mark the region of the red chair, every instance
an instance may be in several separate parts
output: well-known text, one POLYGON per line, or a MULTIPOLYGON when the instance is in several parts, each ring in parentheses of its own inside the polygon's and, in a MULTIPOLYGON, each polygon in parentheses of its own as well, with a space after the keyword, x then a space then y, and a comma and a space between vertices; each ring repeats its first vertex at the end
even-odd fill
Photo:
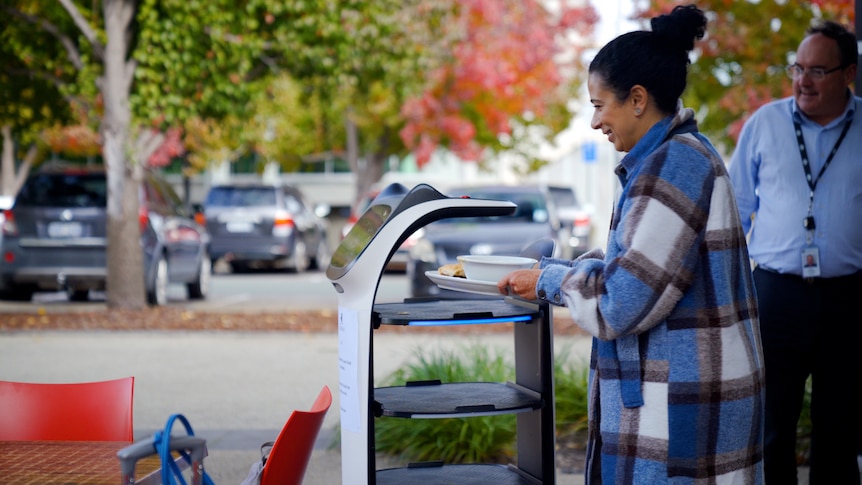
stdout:
POLYGON ((301 484, 309 462, 315 442, 325 416, 332 402, 332 395, 328 386, 324 386, 313 405, 310 411, 293 411, 274 443, 264 466, 259 485, 297 485, 301 484))
POLYGON ((50 440, 55 441, 133 441, 133 398, 134 376, 114 380, 80 383, 35 383, 0 381, 0 441, 50 440))

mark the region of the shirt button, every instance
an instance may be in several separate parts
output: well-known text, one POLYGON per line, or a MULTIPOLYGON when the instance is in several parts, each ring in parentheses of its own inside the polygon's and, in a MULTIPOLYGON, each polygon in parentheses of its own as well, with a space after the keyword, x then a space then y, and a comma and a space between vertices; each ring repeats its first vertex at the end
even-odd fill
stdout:
POLYGON ((554 295, 554 302, 558 304, 560 303, 562 299, 560 294, 558 293, 554 295))
POLYGON ((541 299, 545 299, 546 295, 546 291, 540 289, 537 294, 537 296, 541 299))

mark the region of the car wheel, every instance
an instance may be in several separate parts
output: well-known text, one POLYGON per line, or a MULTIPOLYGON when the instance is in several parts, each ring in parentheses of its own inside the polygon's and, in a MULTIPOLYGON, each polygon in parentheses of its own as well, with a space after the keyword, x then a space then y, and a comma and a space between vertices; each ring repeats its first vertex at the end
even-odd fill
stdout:
POLYGON ((69 301, 80 302, 84 302, 89 300, 89 289, 79 289, 67 288, 66 291, 67 298, 69 301))
POLYGON ((331 252, 328 245, 327 241, 324 239, 319 242, 317 251, 314 260, 314 268, 320 271, 325 271, 330 264, 331 256, 331 252))
POLYGON ((156 272, 152 289, 148 291, 147 299, 150 304, 156 306, 164 306, 167 302, 168 278, 168 263, 164 256, 160 254, 156 266, 156 272))
POLYGON ((296 273, 303 273, 310 267, 310 260, 307 247, 304 241, 298 239, 295 243, 292 260, 293 262, 293 268, 296 273))
POLYGON ((248 273, 251 268, 247 263, 243 262, 233 262, 233 261, 229 263, 232 273, 237 274, 244 273, 248 273))
POLYGON ((31 301, 33 294, 35 291, 35 287, 28 285, 18 285, 2 293, 3 297, 11 301, 18 301, 22 302, 31 301))
POLYGON ((191 283, 187 284, 187 293, 189 299, 204 299, 208 294, 212 271, 212 264, 209 256, 205 255, 201 260, 199 271, 195 281, 191 283))

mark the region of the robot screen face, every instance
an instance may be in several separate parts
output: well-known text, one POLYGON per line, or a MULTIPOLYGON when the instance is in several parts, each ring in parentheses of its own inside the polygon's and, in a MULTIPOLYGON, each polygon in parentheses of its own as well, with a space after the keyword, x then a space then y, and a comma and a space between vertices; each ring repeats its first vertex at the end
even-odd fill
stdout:
POLYGON ((330 266, 339 270, 339 276, 344 274, 350 266, 362 253, 390 216, 394 208, 387 204, 374 204, 367 209, 353 226, 332 255, 330 266))

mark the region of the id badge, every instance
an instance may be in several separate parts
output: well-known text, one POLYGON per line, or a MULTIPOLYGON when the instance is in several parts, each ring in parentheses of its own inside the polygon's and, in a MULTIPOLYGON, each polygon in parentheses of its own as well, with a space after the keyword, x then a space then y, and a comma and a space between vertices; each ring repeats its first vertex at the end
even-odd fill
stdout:
POLYGON ((817 247, 811 246, 812 247, 807 247, 802 250, 802 277, 808 278, 809 277, 819 277, 821 273, 820 269, 819 250, 817 247))

